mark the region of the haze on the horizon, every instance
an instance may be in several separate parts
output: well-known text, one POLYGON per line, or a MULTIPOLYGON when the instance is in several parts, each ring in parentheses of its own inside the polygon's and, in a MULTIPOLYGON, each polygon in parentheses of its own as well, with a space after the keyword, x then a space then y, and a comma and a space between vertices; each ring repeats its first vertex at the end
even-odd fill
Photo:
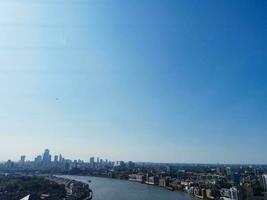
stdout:
POLYGON ((267 163, 267 105, 267 69, 266 65, 267 51, 267 1, 237 0, 214 1, 210 0, 199 1, 191 0, 137 0, 133 1, 113 0, 1 0, 0 6, 0 160, 18 159, 23 153, 31 159, 42 152, 44 148, 49 148, 52 154, 62 154, 70 159, 79 158, 88 160, 90 156, 100 156, 107 159, 162 162, 235 163, 267 163))

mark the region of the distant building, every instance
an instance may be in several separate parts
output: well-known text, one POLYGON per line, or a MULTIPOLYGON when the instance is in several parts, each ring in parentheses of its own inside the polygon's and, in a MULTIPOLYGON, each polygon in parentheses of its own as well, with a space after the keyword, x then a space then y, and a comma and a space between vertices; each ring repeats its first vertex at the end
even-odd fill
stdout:
POLYGON ((54 162, 58 163, 57 162, 59 161, 59 159, 58 155, 55 155, 54 158, 54 162))
POLYGON ((135 167, 135 163, 131 161, 129 161, 127 165, 129 169, 131 169, 135 167))
POLYGON ((229 178, 232 182, 237 183, 241 182, 240 181, 241 176, 240 175, 238 172, 231 172, 229 176, 229 178))
POLYGON ((20 159, 21 164, 22 163, 25 163, 26 156, 24 155, 22 155, 20 159))
POLYGON ((64 169, 68 171, 69 169, 70 171, 71 163, 70 162, 66 162, 64 165, 64 169))
POLYGON ((14 166, 14 162, 13 162, 10 160, 8 160, 5 164, 7 168, 13 168, 14 166))
POLYGON ((74 162, 74 167, 75 169, 78 168, 78 164, 77 160, 74 160, 73 164, 74 162))
POLYGON ((35 163, 41 163, 42 161, 42 156, 40 155, 38 155, 34 160, 35 163))
POLYGON ((115 161, 113 165, 113 167, 125 167, 125 163, 122 161, 115 161))
POLYGON ((94 168, 95 160, 94 162, 94 157, 90 157, 90 167, 93 168, 94 168))
POLYGON ((46 164, 51 162, 51 156, 48 149, 45 149, 45 151, 43 155, 43 163, 45 163, 46 164))
POLYGON ((181 180, 185 179, 187 175, 185 171, 186 170, 178 170, 177 173, 177 179, 181 180))
POLYGON ((219 174, 221 173, 221 168, 219 167, 216 168, 216 173, 219 174))
POLYGON ((231 173, 231 168, 230 167, 226 167, 225 170, 227 176, 229 176, 231 173))
POLYGON ((167 172, 170 172, 171 171, 171 167, 167 165, 166 167, 165 167, 167 172))

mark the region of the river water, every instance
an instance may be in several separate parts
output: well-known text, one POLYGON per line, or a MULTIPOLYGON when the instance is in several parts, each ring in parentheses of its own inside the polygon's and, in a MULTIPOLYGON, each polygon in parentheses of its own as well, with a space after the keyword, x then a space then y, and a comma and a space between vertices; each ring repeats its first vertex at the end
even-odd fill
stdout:
POLYGON ((89 184, 91 189, 93 190, 93 200, 192 200, 192 197, 191 197, 185 193, 181 192, 174 192, 155 186, 151 186, 144 184, 133 182, 122 180, 113 179, 96 177, 82 176, 60 176, 62 177, 83 182, 88 184, 88 180, 92 180, 89 184))

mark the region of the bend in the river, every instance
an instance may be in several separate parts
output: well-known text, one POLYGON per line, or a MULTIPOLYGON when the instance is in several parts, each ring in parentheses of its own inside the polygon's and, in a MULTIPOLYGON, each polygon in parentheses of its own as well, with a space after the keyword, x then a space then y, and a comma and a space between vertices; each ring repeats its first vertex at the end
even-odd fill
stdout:
POLYGON ((152 186, 144 184, 133 182, 122 180, 106 178, 95 177, 83 176, 67 176, 63 176, 63 177, 83 182, 88 183, 93 191, 93 200, 126 200, 124 199, 131 200, 188 200, 192 200, 192 197, 185 193, 181 192, 173 192, 156 186, 152 186), (89 184, 89 179, 91 181, 89 184))

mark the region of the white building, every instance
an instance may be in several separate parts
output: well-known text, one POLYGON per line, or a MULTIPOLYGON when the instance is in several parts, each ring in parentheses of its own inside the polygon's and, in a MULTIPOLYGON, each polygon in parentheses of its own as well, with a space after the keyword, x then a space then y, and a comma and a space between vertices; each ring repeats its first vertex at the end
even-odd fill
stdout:
POLYGON ((239 192, 237 188, 236 187, 232 187, 231 189, 230 187, 230 199, 233 200, 239 200, 239 192))
POLYGON ((267 174, 263 174, 265 175, 262 175, 262 182, 264 190, 267 191, 267 174))

